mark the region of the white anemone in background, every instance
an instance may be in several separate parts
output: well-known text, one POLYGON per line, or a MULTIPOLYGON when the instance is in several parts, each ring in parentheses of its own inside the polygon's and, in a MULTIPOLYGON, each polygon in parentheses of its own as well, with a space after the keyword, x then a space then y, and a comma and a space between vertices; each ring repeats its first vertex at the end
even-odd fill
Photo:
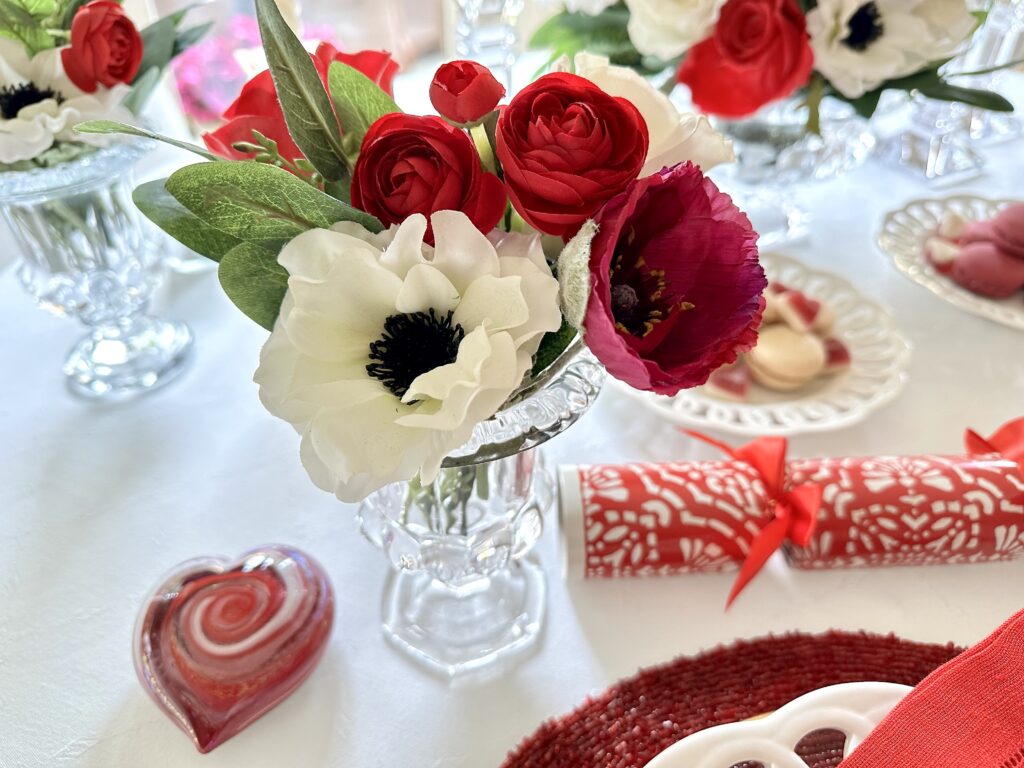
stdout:
POLYGON ((977 23, 963 0, 822 0, 808 15, 808 28, 815 57, 815 68, 839 91, 848 98, 857 98, 890 80, 914 74, 937 62, 953 57, 971 34, 977 23))
MULTIPOLYGON (((627 99, 637 108, 647 125, 649 136, 649 150, 639 177, 649 176, 665 168, 689 161, 700 167, 705 173, 715 166, 736 160, 732 143, 712 127, 705 116, 679 111, 668 97, 638 73, 626 67, 612 65, 607 57, 584 53, 575 55, 573 68, 576 74, 589 80, 610 95, 627 99)), ((569 69, 568 58, 564 58, 554 66, 564 71, 569 69)))
POLYGON ((695 44, 710 36, 718 19, 720 11, 726 0, 624 0, 630 12, 628 32, 631 41, 640 53, 665 59, 671 59, 682 54, 695 44))
POLYGON ((272 334, 263 349, 255 378, 265 408, 291 423, 301 435, 301 459, 313 482, 344 501, 357 501, 389 483, 420 475, 424 482, 433 481, 445 456, 469 440, 476 425, 494 415, 523 380, 544 333, 559 329, 558 286, 543 255, 538 235, 494 233, 489 240, 459 211, 441 211, 431 217, 436 247, 424 243, 427 219, 417 214, 378 236, 348 222, 303 233, 284 246, 278 260, 289 271, 288 289, 272 334))
POLYGON ((598 15, 608 8, 615 4, 619 0, 566 0, 565 5, 566 9, 571 12, 578 12, 589 15, 594 16, 598 15))
POLYGON ((124 122, 132 122, 132 114, 120 104, 131 89, 125 84, 109 89, 99 87, 94 94, 87 94, 78 89, 65 75, 58 48, 45 50, 30 58, 20 43, 0 36, 0 163, 8 164, 32 159, 51 147, 56 140, 72 141, 102 146, 113 140, 110 136, 77 134, 72 130, 76 124, 93 119, 107 119, 124 122))

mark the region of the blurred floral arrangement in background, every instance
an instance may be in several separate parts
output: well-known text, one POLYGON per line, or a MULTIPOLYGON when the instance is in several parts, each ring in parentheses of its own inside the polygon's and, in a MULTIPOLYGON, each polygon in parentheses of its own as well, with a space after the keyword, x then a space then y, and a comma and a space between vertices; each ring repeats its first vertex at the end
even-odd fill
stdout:
POLYGON ((108 142, 108 137, 73 133, 74 124, 89 119, 106 119, 131 122, 140 115, 169 62, 206 34, 209 24, 181 28, 186 10, 165 17, 139 31, 120 4, 112 0, 0 0, 0 170, 20 170, 53 166, 78 156, 108 142))
POLYGON ((942 68, 967 45, 986 14, 970 12, 964 0, 630 0, 569 0, 567 10, 548 21, 533 35, 533 46, 552 49, 555 57, 586 49, 607 54, 613 61, 652 74, 668 69, 676 73, 665 85, 671 89, 677 81, 689 87, 694 104, 704 113, 733 119, 749 116, 771 103, 800 92, 809 110, 807 129, 819 133, 819 106, 825 95, 849 102, 862 117, 873 115, 885 90, 914 91, 935 99, 960 102, 996 111, 1012 111, 1012 105, 999 94, 955 85, 942 68))

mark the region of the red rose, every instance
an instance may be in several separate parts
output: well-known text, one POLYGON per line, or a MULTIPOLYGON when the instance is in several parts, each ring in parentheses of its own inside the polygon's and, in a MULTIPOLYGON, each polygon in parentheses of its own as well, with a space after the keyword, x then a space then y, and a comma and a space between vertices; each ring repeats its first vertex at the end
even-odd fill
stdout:
POLYGON ((690 87, 694 103, 705 113, 736 118, 748 116, 770 102, 786 97, 808 82, 813 66, 813 54, 806 28, 806 18, 796 0, 729 0, 723 7, 713 35, 690 50, 683 62, 677 78, 690 87))
POLYGON ((478 63, 470 61, 452 61, 441 66, 435 74, 429 89, 429 98, 435 109, 445 118, 455 123, 466 124, 477 122, 494 109, 506 91, 487 68, 478 63))
MULTIPOLYGON (((224 112, 225 123, 215 131, 202 135, 207 148, 219 156, 236 160, 251 159, 252 154, 238 152, 232 145, 239 142, 253 143, 253 129, 277 143, 279 155, 292 162, 304 156, 289 134, 270 71, 265 69, 244 85, 238 97, 224 112)), ((399 67, 386 52, 363 51, 352 54, 339 53, 330 43, 321 43, 312 58, 326 89, 330 62, 340 61, 360 71, 390 95, 394 76, 399 67)))
MULTIPOLYGON (((396 113, 383 116, 371 126, 365 137, 353 172, 351 198, 354 206, 375 216, 386 224, 398 224, 412 214, 421 213, 429 219, 433 212, 444 210, 462 211, 481 232, 487 233, 495 228, 505 211, 506 195, 500 180, 493 174, 484 172, 475 145, 465 132, 434 116, 414 116, 396 113)), ((428 229, 427 240, 433 244, 433 233, 428 229)))
POLYGON ((143 53, 143 43, 139 32, 119 4, 110 0, 94 0, 79 8, 73 19, 70 32, 70 46, 60 51, 65 74, 83 92, 94 93, 99 85, 110 88, 119 83, 130 83, 138 72, 143 53))
POLYGON ((338 61, 358 70, 393 98, 393 80, 400 67, 387 52, 366 50, 351 54, 340 52, 330 43, 321 41, 314 56, 314 62, 326 87, 329 64, 338 61))
POLYGON ((584 320, 584 335, 588 347, 612 375, 635 388, 667 395, 704 383, 715 369, 736 359, 738 354, 754 346, 764 307, 763 291, 768 283, 758 260, 757 237, 747 217, 695 166, 686 162, 634 182, 620 195, 608 202, 594 217, 599 230, 591 243, 590 269, 592 289, 584 320))
POLYGON ((568 73, 553 73, 540 78, 517 94, 502 112, 497 124, 496 153, 502 165, 509 194, 515 208, 532 227, 547 234, 565 237, 573 235, 584 221, 595 213, 604 202, 620 192, 637 177, 646 157, 648 146, 648 129, 638 110, 628 100, 610 96, 587 79, 568 73))

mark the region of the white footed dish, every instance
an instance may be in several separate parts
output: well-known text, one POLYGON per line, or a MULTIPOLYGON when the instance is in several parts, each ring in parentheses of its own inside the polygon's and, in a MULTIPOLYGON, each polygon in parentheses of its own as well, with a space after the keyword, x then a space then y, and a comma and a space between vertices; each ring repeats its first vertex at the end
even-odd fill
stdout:
POLYGON ((843 756, 847 757, 912 689, 906 686, 891 683, 865 682, 842 684, 819 689, 796 699, 764 718, 721 725, 695 733, 671 746, 648 763, 646 768, 733 768, 739 764, 759 763, 766 768, 806 768, 806 763, 796 754, 796 746, 805 736, 823 729, 840 731, 847 736, 843 756))
POLYGON ((1024 292, 1006 299, 993 299, 971 292, 937 270, 925 254, 925 241, 935 234, 944 215, 955 212, 969 221, 989 220, 1002 209, 1017 201, 1009 199, 988 199, 971 195, 959 195, 938 199, 924 199, 912 201, 901 209, 887 214, 877 239, 881 249, 904 275, 954 306, 971 313, 1008 326, 1024 330, 1024 292))
POLYGON ((753 385, 747 402, 735 402, 719 398, 702 387, 684 391, 670 397, 619 387, 671 421, 685 426, 717 430, 746 436, 785 435, 835 430, 861 421, 871 412, 894 398, 904 386, 910 346, 896 329, 893 318, 884 307, 867 298, 846 280, 832 273, 815 270, 794 259, 777 254, 763 254, 762 262, 770 280, 803 292, 827 306, 835 315, 834 335, 848 347, 852 360, 849 369, 836 375, 818 378, 796 391, 779 392, 753 385))

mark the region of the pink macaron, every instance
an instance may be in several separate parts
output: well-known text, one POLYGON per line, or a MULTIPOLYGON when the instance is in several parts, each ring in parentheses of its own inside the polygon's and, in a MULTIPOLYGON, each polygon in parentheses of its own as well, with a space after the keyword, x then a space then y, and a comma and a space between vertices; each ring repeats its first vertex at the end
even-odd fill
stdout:
POLYGON ((970 221, 958 241, 962 245, 966 245, 979 242, 990 242, 994 241, 996 236, 992 220, 970 221))
POLYGON ((1008 298, 1024 288, 1024 259, 1017 258, 1008 254, 991 242, 974 242, 965 246, 960 254, 953 263, 951 276, 957 283, 973 292, 993 298, 1008 298))
POLYGON ((1006 253, 1019 259, 1024 259, 1024 202, 1010 206, 1001 211, 991 222, 994 242, 1006 253))

